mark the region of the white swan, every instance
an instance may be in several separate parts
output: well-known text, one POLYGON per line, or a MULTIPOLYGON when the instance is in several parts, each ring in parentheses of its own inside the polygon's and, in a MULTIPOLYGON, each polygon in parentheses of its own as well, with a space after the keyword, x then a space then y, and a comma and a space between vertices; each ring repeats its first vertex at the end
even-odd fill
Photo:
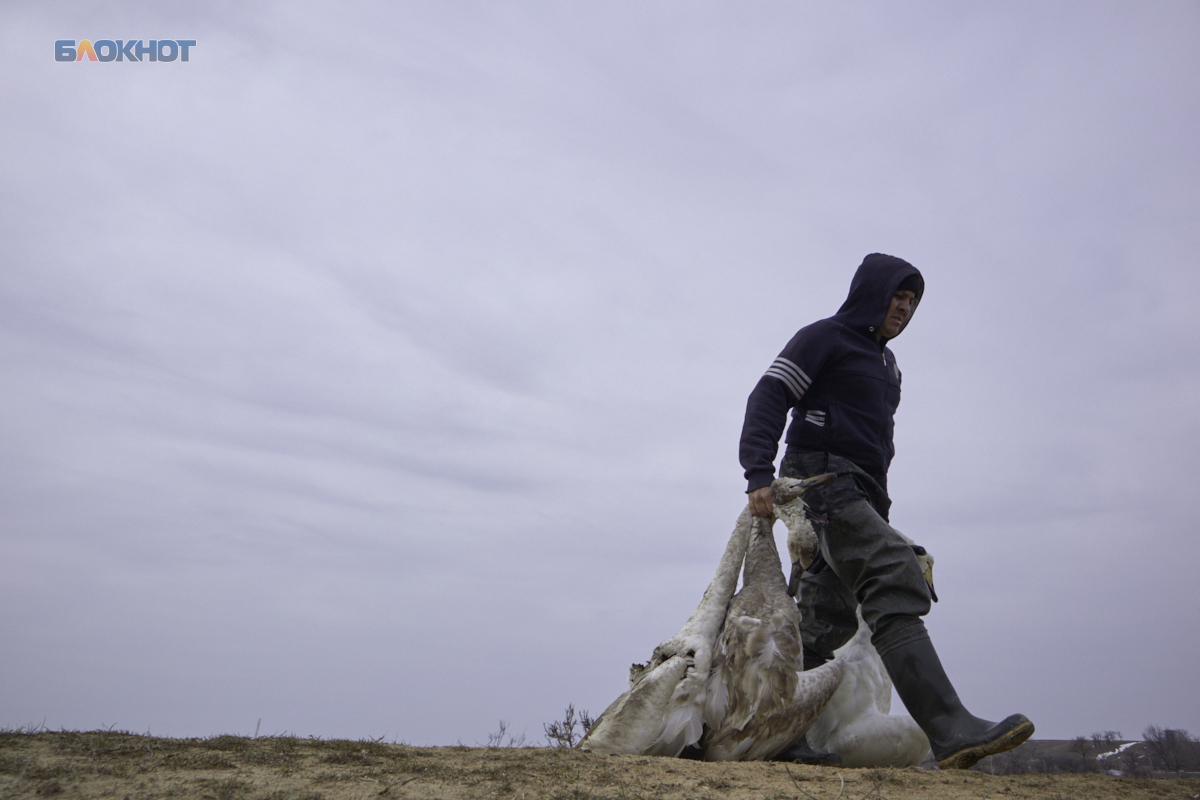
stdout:
MULTIPOLYGON (((808 672, 803 671, 798 609, 788 590, 772 531, 773 520, 750 518, 747 509, 738 525, 751 524, 752 531, 745 560, 743 587, 730 603, 725 625, 715 649, 708 685, 705 715, 708 730, 702 742, 703 758, 710 761, 761 760, 777 754, 805 733, 822 712, 841 681, 843 665, 835 661, 808 672)), ((825 482, 833 476, 822 476, 804 481, 780 479, 771 487, 777 516, 789 526, 789 541, 811 535, 814 553, 816 537, 805 519, 799 494, 806 488, 825 482), (807 531, 798 527, 797 522, 804 521, 807 531)))
MULTIPOLYGON (((698 743, 702 735, 707 692, 714 646, 724 624, 751 533, 751 517, 747 508, 739 518, 713 579, 696 609, 679 633, 657 646, 647 664, 635 664, 630 668, 629 688, 604 711, 577 747, 582 750, 610 754, 632 754, 678 756, 684 748, 698 743)), ((794 501, 810 486, 817 484, 817 480, 778 479, 771 489, 778 507, 794 501)), ((797 681, 797 686, 808 686, 808 682, 797 681)))
POLYGON ((660 644, 646 664, 633 664, 630 670, 629 688, 603 712, 577 747, 582 750, 610 754, 632 754, 678 756, 684 748, 698 742, 702 733, 705 686, 711 665, 712 648, 723 623, 727 607, 736 586, 738 572, 746 551, 750 527, 738 524, 733 531, 715 575, 690 619, 676 635, 660 644))
POLYGON ((916 766, 931 752, 928 739, 911 716, 889 716, 893 686, 881 660, 870 640, 871 632, 858 611, 859 627, 852 639, 836 651, 833 663, 841 663, 844 671, 843 679, 824 711, 807 732, 808 742, 815 750, 836 753, 846 767, 916 766))

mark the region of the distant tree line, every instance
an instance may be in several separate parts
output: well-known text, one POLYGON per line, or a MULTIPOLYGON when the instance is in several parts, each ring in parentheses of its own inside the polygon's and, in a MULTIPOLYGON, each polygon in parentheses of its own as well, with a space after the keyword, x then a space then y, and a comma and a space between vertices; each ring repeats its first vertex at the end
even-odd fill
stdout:
POLYGON ((1121 733, 1116 731, 1097 732, 1088 737, 1078 736, 1065 746, 1059 742, 1032 740, 1011 751, 982 760, 974 769, 993 774, 1109 772, 1113 771, 1132 776, 1148 777, 1157 772, 1200 772, 1200 742, 1185 730, 1164 728, 1152 725, 1143 730, 1143 741, 1124 748, 1121 733))

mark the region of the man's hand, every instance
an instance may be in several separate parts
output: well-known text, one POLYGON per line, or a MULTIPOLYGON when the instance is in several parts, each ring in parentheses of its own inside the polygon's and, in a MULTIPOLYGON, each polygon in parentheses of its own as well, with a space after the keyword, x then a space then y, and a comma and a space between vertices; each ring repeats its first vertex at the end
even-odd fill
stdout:
POLYGON ((773 505, 770 490, 770 486, 765 486, 748 493, 750 509, 753 516, 773 518, 773 505))

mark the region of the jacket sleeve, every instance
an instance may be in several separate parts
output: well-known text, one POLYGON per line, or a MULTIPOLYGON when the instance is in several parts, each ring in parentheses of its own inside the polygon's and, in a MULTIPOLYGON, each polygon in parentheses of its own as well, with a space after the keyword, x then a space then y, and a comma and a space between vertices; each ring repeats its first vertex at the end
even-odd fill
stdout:
POLYGON ((806 392, 825 364, 836 343, 838 332, 827 327, 827 320, 800 329, 770 366, 749 396, 740 442, 739 455, 748 483, 748 492, 770 485, 774 477, 774 464, 779 442, 786 425, 788 410, 800 404, 806 392))

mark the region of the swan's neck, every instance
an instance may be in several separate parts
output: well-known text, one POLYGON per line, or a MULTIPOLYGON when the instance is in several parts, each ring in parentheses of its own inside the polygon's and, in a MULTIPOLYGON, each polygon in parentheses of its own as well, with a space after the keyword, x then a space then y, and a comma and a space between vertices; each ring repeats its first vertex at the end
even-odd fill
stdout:
POLYGON ((753 529, 749 537, 748 550, 745 557, 743 585, 769 586, 775 584, 786 588, 786 580, 783 574, 781 562, 773 535, 773 520, 755 517, 753 521, 753 529))
POLYGON ((751 536, 752 518, 747 507, 740 516, 721 559, 719 566, 702 599, 680 634, 693 633, 703 633, 714 637, 723 623, 726 610, 736 588, 738 573, 746 554, 748 543, 751 536))

